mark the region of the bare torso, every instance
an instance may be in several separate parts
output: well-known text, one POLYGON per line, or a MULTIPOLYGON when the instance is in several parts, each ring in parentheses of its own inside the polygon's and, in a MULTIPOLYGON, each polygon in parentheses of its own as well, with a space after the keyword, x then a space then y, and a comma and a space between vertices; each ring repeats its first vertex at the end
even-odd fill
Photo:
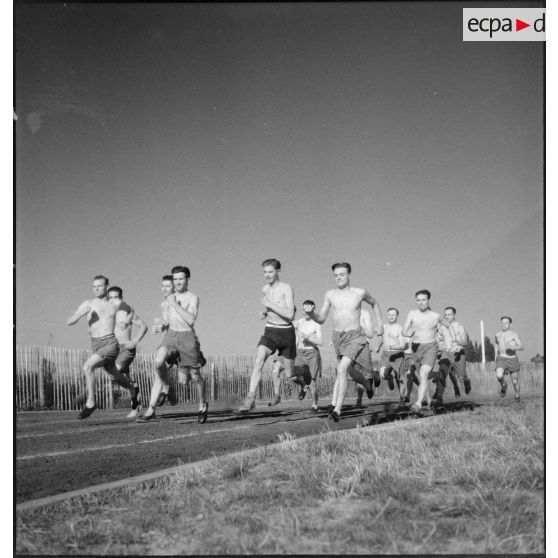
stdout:
POLYGON ((123 344, 131 341, 132 323, 129 323, 123 330, 120 324, 125 322, 128 313, 124 310, 117 310, 116 316, 114 332, 117 339, 120 344, 123 344))
POLYGON ((90 330, 91 338, 104 337, 114 333, 115 328, 116 316, 119 306, 106 298, 96 298, 88 301, 89 309, 87 316, 87 320, 90 330))
MULTIPOLYGON (((169 329, 182 332, 193 331, 193 329, 166 300, 162 303, 163 311, 163 320, 168 323, 169 329)), ((198 299, 196 295, 189 291, 181 293, 177 292, 173 293, 179 305, 187 311, 195 314, 197 310, 198 299)))
POLYGON ((515 355, 517 347, 518 335, 517 333, 511 330, 507 330, 505 331, 499 331, 496 335, 495 340, 496 338, 497 352, 499 355, 509 357, 515 355))
POLYGON ((422 311, 418 309, 410 311, 408 319, 410 319, 414 330, 413 343, 429 343, 437 341, 438 324, 441 316, 429 309, 422 311))
POLYGON ((327 292, 326 295, 331 305, 334 331, 342 331, 356 330, 360 328, 361 306, 365 293, 364 289, 349 286, 343 289, 334 289, 327 292))
MULTIPOLYGON (((295 326, 298 332, 304 333, 307 335, 317 335, 319 330, 321 326, 311 319, 302 318, 296 321, 295 326)), ((317 345, 306 339, 299 339, 297 346, 298 349, 311 349, 318 348, 317 345)))
POLYGON ((388 323, 384 324, 383 343, 384 350, 394 350, 393 347, 399 347, 403 348, 405 344, 404 336, 403 338, 402 333, 402 326, 398 323, 388 323))
MULTIPOLYGON (((261 291, 275 304, 285 309, 288 306, 287 299, 292 291, 291 287, 286 283, 278 281, 271 285, 265 285, 261 291)), ((293 322, 279 315, 272 310, 268 308, 266 319, 266 323, 275 324, 280 324, 285 325, 293 322)))

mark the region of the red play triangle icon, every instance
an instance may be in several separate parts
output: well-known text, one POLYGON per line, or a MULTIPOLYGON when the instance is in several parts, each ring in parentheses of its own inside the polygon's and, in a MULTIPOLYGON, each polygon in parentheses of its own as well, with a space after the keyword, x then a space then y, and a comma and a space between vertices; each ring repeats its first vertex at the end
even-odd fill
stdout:
POLYGON ((516 31, 519 31, 524 29, 531 26, 527 23, 521 20, 516 18, 516 31))

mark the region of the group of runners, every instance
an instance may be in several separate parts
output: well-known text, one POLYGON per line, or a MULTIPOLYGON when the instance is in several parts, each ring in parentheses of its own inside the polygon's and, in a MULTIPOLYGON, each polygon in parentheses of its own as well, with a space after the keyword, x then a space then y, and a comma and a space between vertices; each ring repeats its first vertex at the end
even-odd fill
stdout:
MULTIPOLYGON (((460 384, 467 395, 472 388, 467 374, 465 350, 468 340, 466 329, 456 319, 456 308, 447 306, 442 317, 430 308, 431 293, 426 289, 415 292, 416 308, 409 312, 402 327, 398 322, 399 309, 389 307, 385 324, 378 301, 367 290, 350 285, 351 265, 345 261, 331 265, 336 288, 326 291, 321 311, 316 312, 315 301, 308 299, 302 303, 303 317, 295 320, 296 311, 293 287, 279 278, 281 264, 276 258, 262 261, 265 284, 262 290, 260 319, 265 320, 264 334, 259 340, 247 396, 238 409, 238 413, 248 413, 255 408, 256 395, 266 360, 274 354, 272 373, 274 395, 268 406, 280 404, 281 373, 300 388, 298 397, 302 400, 311 392, 311 411, 318 413, 318 383, 322 370, 320 348, 324 343, 321 326, 331 313, 333 324, 332 342, 337 358, 336 373, 331 403, 328 408, 328 417, 337 422, 340 417, 349 379, 357 383, 357 406, 361 406, 364 391, 370 399, 383 378, 392 391, 397 386, 400 404, 410 403, 413 385, 418 385, 417 397, 410 407, 411 412, 419 414, 427 407, 442 405, 448 376, 452 382, 456 396, 461 396, 460 384), (435 383, 434 395, 430 397, 429 380, 435 383)), ((139 387, 130 377, 130 366, 135 357, 136 347, 148 330, 147 325, 123 298, 122 288, 109 285, 108 279, 100 274, 93 279, 94 298, 83 302, 67 321, 70 326, 86 315, 90 330, 92 353, 83 366, 86 379, 86 395, 79 419, 87 418, 97 408, 95 400, 95 369, 102 366, 119 385, 129 390, 131 398, 130 417, 140 422, 151 421, 156 415, 155 409, 166 402, 169 392, 169 368, 177 365, 179 383, 193 382, 199 402, 198 423, 207 422, 208 410, 201 370, 206 363, 194 327, 198 314, 199 298, 188 289, 190 270, 184 266, 175 266, 161 281, 161 317, 153 321, 151 332, 165 335, 155 353, 154 379, 146 412, 140 417, 139 387), (131 338, 134 325, 138 333, 131 338)), ((518 352, 524 347, 516 332, 511 330, 512 318, 503 315, 500 330, 495 336, 496 374, 504 398, 508 385, 505 374, 510 374, 517 401, 520 397, 518 352)))

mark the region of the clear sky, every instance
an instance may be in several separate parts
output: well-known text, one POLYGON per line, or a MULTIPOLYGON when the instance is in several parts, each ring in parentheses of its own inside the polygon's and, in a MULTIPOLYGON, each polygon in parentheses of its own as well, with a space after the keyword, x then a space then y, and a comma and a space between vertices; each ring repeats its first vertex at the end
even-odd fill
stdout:
MULTIPOLYGON (((17 344, 47 344, 50 334, 56 347, 88 347, 85 321, 69 329, 64 322, 82 300, 90 298, 92 277, 99 272, 124 289, 125 297, 148 323, 159 314, 161 276, 178 264, 192 269, 191 289, 201 300, 197 330, 204 353, 253 353, 263 327, 258 318, 263 259, 276 256, 283 264, 282 278, 293 285, 298 306, 307 297, 322 303, 324 291, 334 287, 330 266, 337 260, 353 264, 352 284, 370 289, 384 310, 396 305, 404 314, 414 306, 414 291, 430 288, 434 311, 453 304, 472 338, 478 341, 481 318, 490 337, 499 329, 499 316, 509 314, 526 347, 524 359, 543 352, 543 43, 463 43, 462 38, 462 3, 224 4, 16 4, 16 182, 17 344)), ((149 334, 140 348, 153 351, 159 339, 149 334)))

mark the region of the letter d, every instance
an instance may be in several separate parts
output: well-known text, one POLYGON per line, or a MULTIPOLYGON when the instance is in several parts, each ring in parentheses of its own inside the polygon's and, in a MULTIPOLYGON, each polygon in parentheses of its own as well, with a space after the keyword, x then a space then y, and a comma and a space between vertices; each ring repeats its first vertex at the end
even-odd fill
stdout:
POLYGON ((541 18, 536 19, 533 26, 535 31, 538 32, 545 32, 545 13, 543 13, 541 18), (539 25, 541 23, 542 27, 539 25))

